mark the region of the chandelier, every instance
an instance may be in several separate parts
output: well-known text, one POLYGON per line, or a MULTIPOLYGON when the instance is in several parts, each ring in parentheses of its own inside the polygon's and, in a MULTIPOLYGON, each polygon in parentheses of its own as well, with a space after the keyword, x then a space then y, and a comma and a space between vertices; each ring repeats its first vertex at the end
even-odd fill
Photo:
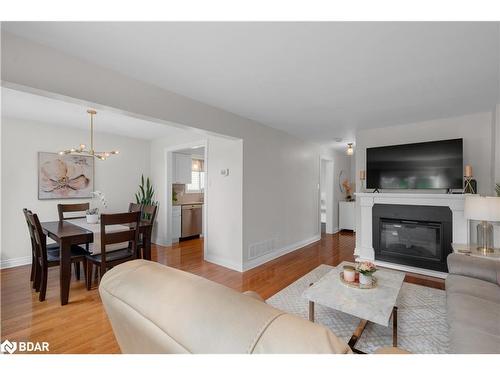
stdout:
POLYGON ((90 149, 87 149, 86 144, 80 144, 78 148, 74 148, 65 150, 59 152, 59 155, 69 155, 67 154, 76 155, 87 155, 92 156, 100 160, 105 160, 112 155, 118 154, 119 152, 118 150, 108 151, 94 151, 94 117, 97 113, 96 110, 88 109, 87 112, 90 116, 90 149))

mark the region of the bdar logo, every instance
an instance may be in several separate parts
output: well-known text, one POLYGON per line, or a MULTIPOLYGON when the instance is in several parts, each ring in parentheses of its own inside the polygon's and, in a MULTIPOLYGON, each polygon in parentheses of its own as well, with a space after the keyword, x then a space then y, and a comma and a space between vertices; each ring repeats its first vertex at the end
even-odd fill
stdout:
POLYGON ((16 351, 17 347, 17 343, 15 342, 10 342, 9 340, 5 340, 1 345, 0 343, 0 351, 4 353, 7 353, 12 354, 16 351))

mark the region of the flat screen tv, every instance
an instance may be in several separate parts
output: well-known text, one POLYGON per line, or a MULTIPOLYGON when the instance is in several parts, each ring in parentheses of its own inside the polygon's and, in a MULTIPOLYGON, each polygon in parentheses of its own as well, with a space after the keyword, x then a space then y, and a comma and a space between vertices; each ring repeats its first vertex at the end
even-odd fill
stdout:
POLYGON ((446 140, 380 147, 367 148, 367 188, 374 189, 461 189, 463 185, 463 139, 446 140))

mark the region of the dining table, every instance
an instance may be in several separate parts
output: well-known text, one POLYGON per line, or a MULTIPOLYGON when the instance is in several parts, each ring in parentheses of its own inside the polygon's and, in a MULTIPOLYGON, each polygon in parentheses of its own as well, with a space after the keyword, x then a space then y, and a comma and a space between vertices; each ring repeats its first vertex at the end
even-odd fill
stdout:
MULTIPOLYGON (((41 222, 42 229, 45 235, 58 243, 60 251, 60 297, 61 305, 68 305, 71 277, 71 245, 82 245, 94 243, 94 232, 82 226, 78 226, 78 222, 73 222, 69 219, 59 221, 41 222)), ((143 246, 143 259, 151 260, 151 244, 152 224, 146 220, 141 220, 139 227, 139 232, 142 236, 143 246)))

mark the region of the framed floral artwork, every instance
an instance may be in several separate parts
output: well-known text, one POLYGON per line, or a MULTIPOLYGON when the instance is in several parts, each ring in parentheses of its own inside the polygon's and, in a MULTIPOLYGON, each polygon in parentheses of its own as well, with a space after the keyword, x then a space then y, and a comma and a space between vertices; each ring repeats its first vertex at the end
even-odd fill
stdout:
POLYGON ((62 199, 91 198, 94 187, 94 157, 77 155, 60 155, 56 153, 42 152, 38 152, 38 199, 42 200, 47 199, 62 199))

